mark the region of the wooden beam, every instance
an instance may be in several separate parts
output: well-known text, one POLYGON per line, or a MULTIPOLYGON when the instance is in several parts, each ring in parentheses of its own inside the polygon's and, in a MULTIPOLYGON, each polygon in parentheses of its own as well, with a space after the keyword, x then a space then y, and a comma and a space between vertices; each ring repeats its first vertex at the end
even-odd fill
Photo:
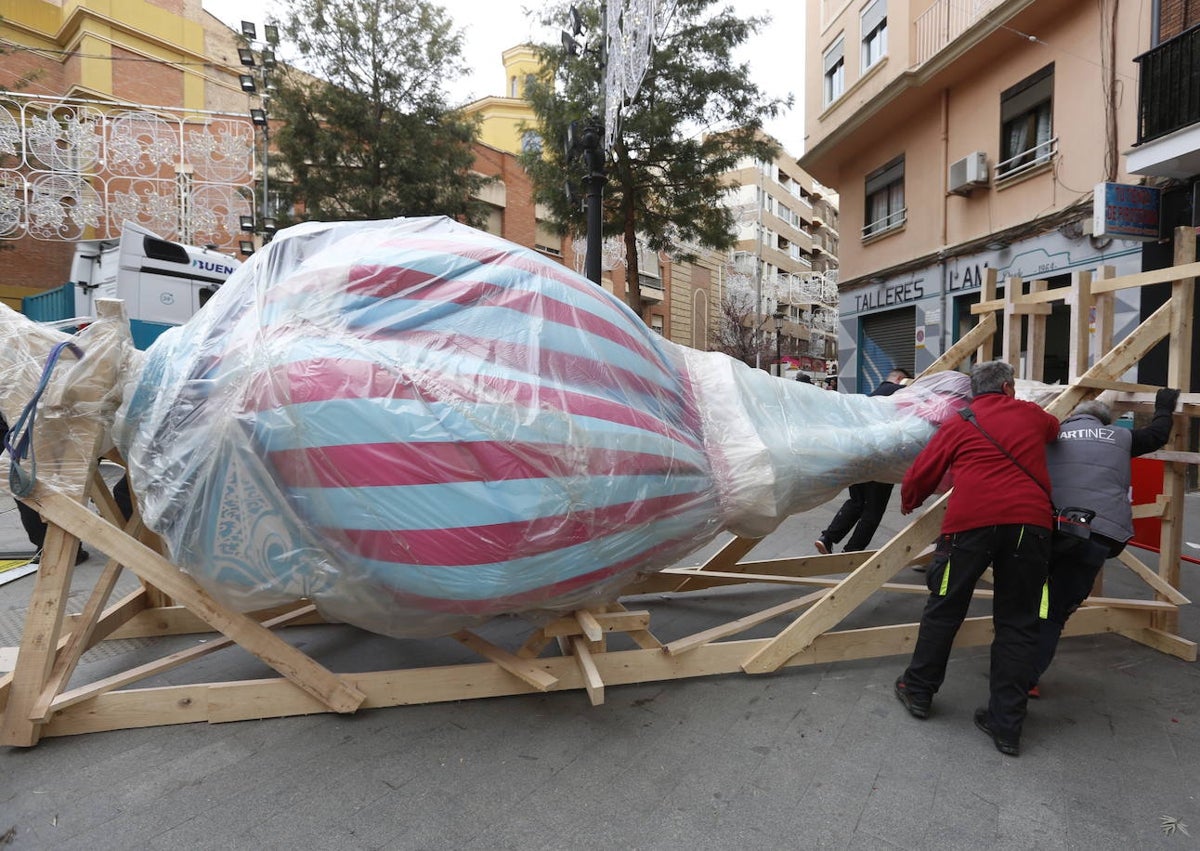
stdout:
POLYGON ((911 557, 930 543, 937 536, 948 498, 949 494, 941 497, 858 569, 845 578, 833 591, 806 611, 767 645, 748 657, 742 669, 749 673, 765 673, 777 670, 791 657, 805 649, 822 633, 833 627, 908 563, 911 557))
POLYGON ((964 335, 921 373, 921 377, 943 371, 956 369, 973 355, 985 341, 991 341, 997 326, 995 313, 990 313, 983 316, 976 326, 964 335))
POLYGON ((1081 270, 1071 273, 1070 298, 1068 365, 1068 380, 1074 383, 1089 369, 1091 352, 1090 315, 1093 301, 1091 293, 1092 273, 1086 270, 1081 270))
POLYGON ((220 632, 229 637, 334 711, 351 713, 362 703, 364 696, 346 682, 247 616, 232 612, 212 598, 203 588, 160 555, 64 495, 39 486, 34 503, 46 514, 73 534, 80 537, 190 609, 220 632))
MULTIPOLYGON (((56 714, 42 730, 45 736, 72 735, 98 731, 206 721, 216 723, 327 712, 320 702, 290 685, 287 680, 275 679, 113 691, 56 714)), ((349 674, 354 685, 366 694, 365 708, 413 705, 537 692, 493 663, 349 674)), ((658 650, 631 650, 606 653, 593 658, 601 681, 609 686, 735 673, 746 657, 771 642, 771 638, 708 643, 687 654, 671 656, 658 650)), ((809 648, 785 663, 790 667, 910 653, 919 625, 899 624, 822 634, 809 648)), ((1121 612, 1098 607, 1079 609, 1068 622, 1064 637, 1139 628, 1148 624, 1149 615, 1141 612, 1121 612)), ((551 691, 579 690, 586 687, 576 658, 556 656, 538 660, 537 664, 560 681, 551 691)), ((955 648, 986 645, 992 640, 991 617, 967 618, 955 639, 955 648)))
POLYGON ((585 641, 582 637, 576 636, 570 639, 572 651, 582 679, 583 686, 588 695, 591 705, 596 706, 604 703, 604 683, 594 658, 585 641))
MULTIPOLYGON (((43 722, 53 713, 132 683, 173 669, 193 660, 204 657, 233 644, 232 638, 225 637, 215 640, 211 640, 105 678, 62 693, 49 702, 44 710, 45 714, 32 720, 43 722)), ((267 621, 262 626, 269 629, 289 623, 293 618, 305 613, 303 608, 267 621)))
MULTIPOLYGON (((1120 290, 1141 287, 1161 283, 1175 282, 1200 275, 1200 263, 1190 261, 1182 264, 1178 263, 1171 267, 1123 276, 1094 283, 1092 289, 1094 293, 1114 292, 1120 290)), ((1177 237, 1176 246, 1180 242, 1177 237)))
POLYGON ((645 610, 599 613, 589 613, 597 631, 594 637, 586 632, 575 616, 561 617, 544 625, 541 629, 547 637, 578 635, 587 635, 590 640, 599 640, 601 632, 625 632, 647 629, 650 621, 650 613, 645 610))
POLYGON ((462 630, 454 635, 454 638, 464 645, 539 691, 547 691, 557 683, 557 678, 543 670, 527 659, 511 653, 468 630, 462 630))
POLYGON ((591 642, 599 642, 603 637, 604 631, 596 617, 593 613, 586 609, 578 609, 573 614, 574 618, 578 624, 581 631, 591 642))
POLYGON ((1116 633, 1163 653, 1174 656, 1184 661, 1191 662, 1197 661, 1197 644, 1180 636, 1152 627, 1137 627, 1125 629, 1117 629, 1116 633))
POLYGON ((690 651, 701 645, 738 634, 781 615, 789 613, 812 604, 829 593, 831 589, 816 592, 765 609, 724 624, 713 627, 667 643, 663 648, 669 655, 676 655, 690 651))

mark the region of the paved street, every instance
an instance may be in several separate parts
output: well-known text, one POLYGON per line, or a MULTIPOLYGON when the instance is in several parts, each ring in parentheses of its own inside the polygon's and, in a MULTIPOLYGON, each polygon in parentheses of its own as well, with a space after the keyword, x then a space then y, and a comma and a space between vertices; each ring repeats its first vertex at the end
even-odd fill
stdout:
MULTIPOLYGON (((730 676, 608 688, 603 706, 591 707, 583 691, 239 723, 151 728, 45 740, 33 749, 0 749, 0 832, 14 849, 662 849, 917 849, 940 848, 1101 849, 1200 848, 1200 669, 1113 635, 1066 639, 1029 715, 1019 760, 1001 756, 972 723, 972 710, 986 700, 987 648, 958 650, 930 721, 911 719, 892 695, 892 682, 907 660, 901 657, 793 668, 769 677, 730 676), (1173 833, 1163 831, 1164 818, 1181 823, 1173 833)), ((420 659, 435 663, 473 658, 453 641, 392 641, 346 627, 294 629, 293 639, 335 670, 381 669, 420 659)), ((655 612, 654 631, 665 641, 773 604, 782 592, 755 588, 701 592, 667 601, 656 594, 632 601, 655 612)), ((161 677, 160 683, 263 677, 268 671, 240 650, 226 650, 161 677)), ((807 553, 837 502, 790 520, 752 554, 755 559, 807 553)), ((81 679, 194 642, 177 638, 174 642, 113 641, 86 654, 81 679)), ((916 620, 923 600, 915 595, 878 595, 843 626, 916 620)), ((17 643, 33 576, 0 587, 0 646, 17 643)), ((0 550, 17 550, 25 543, 10 499, 0 497, 0 550)), ((1110 562, 1105 593, 1143 595, 1124 568, 1110 562)), ((1188 541, 1200 543, 1200 494, 1187 498, 1188 541)), ((895 498, 875 543, 903 526, 895 498)), ((1200 617, 1189 607, 1181 623, 1184 637, 1200 640, 1200 617)), ((1185 565, 1184 593, 1200 595, 1196 565, 1185 565)), ((78 570, 80 588, 100 569, 95 558, 78 570)), ((784 620, 752 635, 777 632, 784 620)), ((907 570, 900 580, 921 581, 907 570)))

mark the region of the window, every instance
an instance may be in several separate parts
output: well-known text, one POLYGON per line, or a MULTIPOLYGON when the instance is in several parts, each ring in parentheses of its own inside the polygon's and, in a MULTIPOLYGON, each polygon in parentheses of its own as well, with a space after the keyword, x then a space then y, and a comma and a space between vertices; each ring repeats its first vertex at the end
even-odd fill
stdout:
POLYGON ((863 10, 861 17, 861 29, 862 39, 861 44, 862 70, 866 71, 887 54, 887 23, 886 0, 875 0, 863 10))
POLYGON ((1001 129, 1000 162, 996 165, 997 177, 1013 176, 1050 160, 1054 150, 1052 125, 1053 63, 1001 93, 1001 129))
POLYGON ((906 210, 904 200, 904 156, 902 155, 867 175, 865 183, 865 225, 862 232, 863 239, 901 227, 906 222, 906 210))
POLYGON ((843 94, 845 89, 844 44, 844 39, 839 39, 824 56, 824 104, 829 105, 843 94))

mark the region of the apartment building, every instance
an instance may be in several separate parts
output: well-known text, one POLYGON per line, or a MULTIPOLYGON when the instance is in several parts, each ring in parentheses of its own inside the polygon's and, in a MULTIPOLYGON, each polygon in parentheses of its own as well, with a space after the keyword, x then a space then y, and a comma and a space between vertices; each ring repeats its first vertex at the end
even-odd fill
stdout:
POLYGON ((816 379, 826 376, 826 361, 836 357, 836 275, 829 273, 836 268, 836 208, 828 194, 822 194, 812 177, 800 168, 793 157, 783 152, 772 162, 745 160, 726 176, 733 187, 727 198, 736 215, 738 241, 732 254, 732 266, 754 290, 759 313, 755 320, 765 330, 778 332, 777 349, 784 362, 816 379))
MULTIPOLYGON (((1112 265, 1118 275, 1169 264, 1170 247, 1158 244, 1159 233, 1115 237, 1093 228, 1094 188, 1101 183, 1135 187, 1158 182, 1125 151, 1141 141, 1136 82, 1152 39, 1167 40, 1174 30, 1157 19, 1176 3, 1122 4, 1113 0, 815 0, 807 5, 806 151, 799 165, 839 193, 841 213, 839 327, 840 390, 871 390, 894 364, 920 372, 976 322, 970 313, 986 269, 995 269, 1000 277, 1065 283, 1073 271, 1112 265)), ((1043 375, 1046 381, 1067 380, 1065 308, 1057 307, 1048 320, 1043 375)), ((1118 299, 1115 334, 1119 340, 1150 308, 1134 294, 1118 299)), ((1185 85, 1173 79, 1163 92, 1185 85)), ((1169 221, 1164 220, 1161 235, 1169 238, 1169 221)))

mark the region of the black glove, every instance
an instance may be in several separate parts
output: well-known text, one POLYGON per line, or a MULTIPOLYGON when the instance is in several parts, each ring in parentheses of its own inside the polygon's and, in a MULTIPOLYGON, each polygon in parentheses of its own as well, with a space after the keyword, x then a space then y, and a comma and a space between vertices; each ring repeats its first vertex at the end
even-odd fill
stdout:
POLYGON ((1164 388, 1157 391, 1155 399, 1155 407, 1156 411, 1165 411, 1169 413, 1174 412, 1181 390, 1169 388, 1164 388))

